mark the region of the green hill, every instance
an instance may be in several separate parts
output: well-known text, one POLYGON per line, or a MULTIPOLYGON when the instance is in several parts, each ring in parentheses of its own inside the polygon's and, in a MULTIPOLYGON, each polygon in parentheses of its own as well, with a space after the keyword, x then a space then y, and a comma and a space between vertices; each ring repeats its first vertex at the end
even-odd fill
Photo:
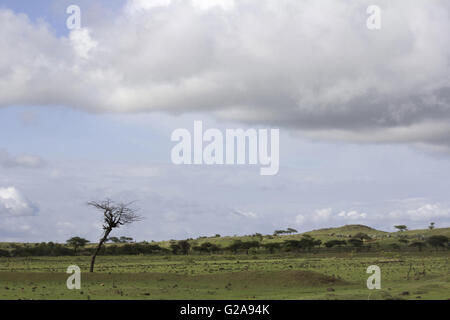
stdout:
MULTIPOLYGON (((276 242, 282 242, 286 240, 297 240, 301 239, 303 235, 309 235, 316 239, 320 239, 324 242, 335 239, 338 240, 344 240, 349 239, 359 233, 364 233, 373 239, 373 242, 377 242, 381 244, 387 244, 397 242, 399 237, 406 237, 411 240, 419 240, 432 235, 444 235, 450 237, 450 228, 436 228, 432 230, 427 229, 411 230, 400 232, 388 232, 379 230, 363 225, 356 224, 354 225, 345 225, 340 227, 319 229, 301 233, 286 235, 256 235, 235 236, 213 237, 202 237, 195 239, 189 239, 191 245, 200 245, 205 242, 207 242, 225 247, 237 240, 246 241, 253 241, 257 240, 263 243, 276 242)), ((161 242, 155 242, 155 244, 168 248, 172 241, 163 241, 161 242)))

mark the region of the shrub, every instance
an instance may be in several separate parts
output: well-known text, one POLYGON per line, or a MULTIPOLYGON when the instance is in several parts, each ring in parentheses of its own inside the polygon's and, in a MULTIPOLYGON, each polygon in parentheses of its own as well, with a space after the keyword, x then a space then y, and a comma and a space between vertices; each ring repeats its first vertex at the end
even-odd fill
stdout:
POLYGON ((351 246, 357 247, 361 247, 363 245, 363 241, 359 239, 352 238, 347 241, 351 246))
POLYGON ((326 242, 325 241, 325 246, 328 248, 333 248, 331 247, 345 245, 348 243, 344 240, 330 240, 326 242))
POLYGON ((10 256, 10 252, 7 250, 0 249, 0 257, 8 257, 10 256))
POLYGON ((428 243, 428 244, 436 248, 441 247, 448 247, 449 243, 449 239, 447 236, 441 235, 435 235, 430 237, 425 241, 428 243))

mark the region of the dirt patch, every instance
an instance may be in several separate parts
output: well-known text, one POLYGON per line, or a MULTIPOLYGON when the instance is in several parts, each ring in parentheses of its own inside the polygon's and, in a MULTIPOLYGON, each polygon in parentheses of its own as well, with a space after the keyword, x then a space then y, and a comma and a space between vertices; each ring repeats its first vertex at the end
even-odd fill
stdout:
POLYGON ((318 286, 346 284, 346 282, 342 280, 315 272, 309 271, 302 271, 291 270, 287 271, 253 271, 237 272, 195 276, 200 280, 223 281, 227 281, 241 285, 250 284, 260 284, 270 286, 274 285, 297 286, 318 286))

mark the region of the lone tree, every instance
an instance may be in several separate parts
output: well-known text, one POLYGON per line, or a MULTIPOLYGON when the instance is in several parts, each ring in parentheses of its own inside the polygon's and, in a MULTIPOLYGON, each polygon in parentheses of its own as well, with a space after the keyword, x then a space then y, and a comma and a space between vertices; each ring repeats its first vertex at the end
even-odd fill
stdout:
POLYGON ((293 228, 287 228, 286 233, 290 234, 297 233, 299 232, 295 229, 293 228))
POLYGON ((74 248, 74 253, 76 254, 78 248, 83 247, 88 243, 90 242, 89 240, 79 237, 72 237, 66 241, 67 245, 68 245, 74 248))
POLYGON ((91 206, 103 212, 103 234, 93 255, 91 261, 90 272, 94 271, 95 260, 102 246, 107 240, 109 235, 114 228, 118 228, 123 225, 129 224, 133 222, 142 220, 142 218, 137 214, 137 210, 132 207, 133 202, 125 203, 116 203, 109 199, 107 199, 100 202, 94 201, 88 202, 88 206, 91 206))
POLYGON ((405 231, 407 230, 407 226, 405 225, 395 225, 397 226, 393 226, 401 232, 405 231))
POLYGON ((129 243, 133 241, 133 238, 124 236, 121 236, 119 242, 122 243, 129 243))
POLYGON ((428 228, 430 229, 428 230, 433 230, 435 227, 435 223, 433 222, 431 222, 428 228))
POLYGON ((287 232, 284 230, 275 230, 273 234, 275 236, 282 235, 280 234, 284 234, 287 232))

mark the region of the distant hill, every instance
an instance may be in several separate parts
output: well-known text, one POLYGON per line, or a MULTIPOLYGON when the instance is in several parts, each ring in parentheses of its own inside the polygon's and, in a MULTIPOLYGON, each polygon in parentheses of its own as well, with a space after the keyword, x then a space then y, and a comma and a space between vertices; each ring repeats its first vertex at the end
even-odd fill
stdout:
POLYGON ((388 234, 389 232, 382 231, 372 228, 368 226, 357 224, 353 225, 345 225, 341 227, 319 229, 307 232, 305 234, 323 235, 326 234, 330 235, 333 234, 346 234, 353 235, 358 233, 375 234, 388 234))
MULTIPOLYGON (((252 241, 257 240, 263 243, 276 242, 282 242, 286 240, 297 240, 301 239, 303 235, 308 235, 314 238, 319 239, 323 242, 333 239, 348 239, 359 233, 364 233, 368 235, 377 242, 384 243, 388 243, 397 242, 399 235, 406 236, 412 240, 439 234, 450 237, 450 228, 437 228, 433 230, 426 229, 414 230, 410 230, 402 232, 388 232, 375 229, 368 226, 357 224, 352 225, 345 225, 340 227, 319 229, 301 233, 286 235, 280 235, 276 236, 272 235, 263 235, 262 237, 257 235, 235 236, 213 237, 202 237, 195 239, 190 239, 191 244, 198 245, 207 242, 225 247, 237 240, 246 241, 252 241)), ((160 242, 154 242, 164 247, 170 247, 170 241, 164 241, 160 242)))

